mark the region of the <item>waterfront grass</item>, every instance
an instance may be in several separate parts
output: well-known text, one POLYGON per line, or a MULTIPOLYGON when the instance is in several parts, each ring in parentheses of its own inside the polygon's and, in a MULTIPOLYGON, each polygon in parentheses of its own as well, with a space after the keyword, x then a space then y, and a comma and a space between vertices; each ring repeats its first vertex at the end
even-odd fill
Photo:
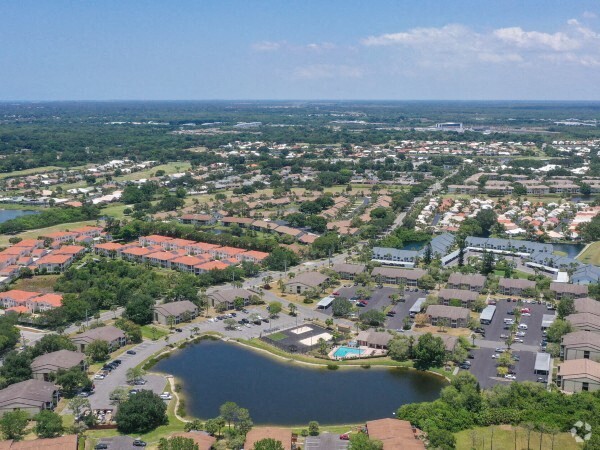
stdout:
MULTIPOLYGON (((523 449, 528 448, 527 443, 527 431, 521 427, 516 428, 517 442, 515 447, 515 433, 510 425, 501 425, 490 427, 479 427, 472 429, 462 431, 455 434, 456 438, 456 449, 473 449, 477 450, 490 448, 505 449, 518 448, 523 449), (492 428, 493 430, 493 443, 491 442, 492 438, 492 428)), ((573 438, 569 433, 560 433, 556 435, 553 447, 552 442, 552 435, 545 433, 542 437, 542 441, 540 446, 540 433, 533 431, 530 437, 530 444, 529 448, 535 449, 540 448, 548 449, 553 448, 564 450, 576 450, 582 448, 573 438)))
MULTIPOLYGON (((292 361, 296 361, 309 364, 319 365, 325 368, 330 366, 343 367, 363 367, 367 366, 374 367, 392 367, 410 369, 414 369, 413 361, 395 361, 389 357, 361 358, 337 361, 333 361, 328 359, 323 359, 303 354, 291 354, 284 351, 259 339, 254 338, 249 340, 237 339, 237 342, 265 351, 273 355, 292 361)), ((428 371, 450 379, 453 377, 452 373, 441 368, 432 368, 428 371)))
POLYGON ((584 252, 580 254, 577 258, 580 261, 584 263, 596 265, 600 265, 600 240, 591 244, 586 248, 584 252))

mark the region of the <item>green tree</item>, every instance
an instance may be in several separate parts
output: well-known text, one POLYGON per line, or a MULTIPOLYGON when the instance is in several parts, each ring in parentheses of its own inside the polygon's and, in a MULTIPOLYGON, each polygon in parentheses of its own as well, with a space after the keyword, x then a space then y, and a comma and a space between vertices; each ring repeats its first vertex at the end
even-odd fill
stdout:
POLYGON ((386 315, 382 311, 378 311, 374 309, 372 309, 364 313, 360 314, 359 318, 362 323, 369 326, 380 326, 384 324, 386 319, 386 315))
POLYGON ((483 252, 481 267, 481 273, 484 275, 488 275, 494 271, 495 266, 495 262, 493 253, 486 251, 483 252))
POLYGON ((85 354, 91 358, 95 362, 99 362, 107 360, 110 354, 110 350, 109 346, 107 342, 102 340, 96 340, 89 343, 85 349, 85 354))
POLYGON ((431 290, 435 288, 436 284, 435 279, 429 274, 425 274, 417 281, 418 287, 422 289, 431 290))
POLYGON ((284 450, 284 448, 281 441, 270 438, 266 438, 256 442, 254 445, 254 450, 284 450))
POLYGON ((5 357, 2 366, 0 366, 0 378, 6 379, 6 384, 12 384, 32 378, 32 371, 30 366, 32 360, 28 351, 23 352, 11 351, 5 357))
POLYGON ((566 320, 562 319, 556 319, 550 326, 547 330, 547 337, 549 342, 556 343, 560 343, 563 336, 573 331, 571 323, 566 320))
POLYGON ((452 450, 456 448, 456 439, 453 433, 446 430, 438 429, 433 429, 427 433, 427 435, 429 442, 429 448, 433 448, 443 450, 452 450))
POLYGON ((63 431, 63 425, 61 416, 54 412, 47 410, 43 410, 34 417, 35 422, 36 420, 35 432, 39 438, 53 438, 61 435, 63 431))
POLYGON ((199 447, 197 443, 195 443, 193 439, 179 436, 168 438, 162 438, 159 440, 158 449, 161 450, 199 450, 199 447))
POLYGON ((277 315, 281 312, 282 308, 282 306, 281 302, 275 301, 269 303, 269 315, 272 317, 277 317, 277 315))
POLYGON ((405 361, 409 359, 411 355, 411 344, 409 338, 405 336, 396 336, 388 343, 388 356, 397 361, 405 361))
POLYGON ((575 313, 575 309, 574 302, 572 298, 564 298, 559 301, 557 308, 557 312, 558 318, 563 319, 569 315, 575 313))
POLYGON ((345 317, 350 313, 352 309, 352 305, 346 298, 342 297, 336 297, 332 302, 332 312, 335 317, 345 317))
POLYGON ((422 370, 426 370, 432 367, 440 367, 445 363, 446 355, 445 346, 443 340, 439 337, 434 337, 431 333, 427 333, 420 336, 414 349, 415 363, 415 368, 422 370))
POLYGON ((308 425, 308 429, 309 433, 311 436, 315 436, 319 435, 320 431, 319 430, 319 423, 316 421, 310 421, 308 425))
POLYGON ((68 408, 72 411, 77 421, 79 419, 84 411, 90 409, 91 407, 89 400, 86 398, 79 397, 75 397, 70 399, 68 403, 68 408))
POLYGON ((127 302, 124 315, 133 322, 139 325, 143 325, 151 323, 153 318, 153 308, 155 303, 152 297, 148 294, 138 293, 127 302))
POLYGON ((66 370, 62 369, 58 370, 55 377, 55 383, 57 384, 62 388, 63 392, 67 397, 73 395, 78 390, 84 388, 89 388, 92 384, 91 380, 87 377, 86 373, 82 371, 80 367, 76 366, 66 370))
POLYGON ((352 433, 350 436, 350 444, 349 448, 352 450, 383 450, 383 444, 381 441, 370 439, 366 433, 352 433))
POLYGON ((159 396, 148 390, 144 390, 132 396, 120 405, 115 418, 118 430, 123 433, 145 433, 150 431, 161 425, 165 425, 168 421, 166 414, 167 407, 165 403, 159 396))
POLYGON ((27 412, 20 410, 5 412, 0 419, 0 430, 5 440, 10 440, 19 441, 24 437, 29 418, 29 416, 27 412))
POLYGON ((293 303, 290 302, 288 305, 289 314, 292 316, 296 316, 297 312, 297 306, 293 303))

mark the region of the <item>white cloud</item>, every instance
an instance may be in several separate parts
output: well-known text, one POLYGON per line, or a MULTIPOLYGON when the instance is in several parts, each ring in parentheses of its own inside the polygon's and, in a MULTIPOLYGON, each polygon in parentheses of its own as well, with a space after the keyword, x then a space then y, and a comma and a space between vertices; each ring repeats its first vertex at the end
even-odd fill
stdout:
POLYGON ((368 37, 362 40, 362 43, 367 46, 404 45, 409 45, 418 46, 426 44, 440 44, 445 41, 453 41, 464 38, 471 33, 467 28, 461 25, 451 24, 440 28, 415 28, 405 32, 394 33, 368 37))
POLYGON ((285 41, 276 42, 272 41, 263 41, 252 44, 251 48, 255 51, 262 52, 270 52, 277 51, 285 45, 285 41))
POLYGON ((494 30, 493 34, 500 40, 509 44, 513 44, 520 48, 529 49, 549 48, 555 51, 567 51, 576 49, 580 47, 582 43, 562 32, 557 32, 553 34, 535 31, 525 31, 519 27, 511 27, 494 30))
POLYGON ((297 79, 313 80, 318 79, 343 78, 361 78, 363 75, 363 70, 359 67, 347 65, 321 64, 314 64, 298 67, 292 71, 293 77, 297 79))
POLYGON ((589 11, 585 11, 582 15, 583 18, 588 19, 595 19, 598 17, 596 13, 589 11))

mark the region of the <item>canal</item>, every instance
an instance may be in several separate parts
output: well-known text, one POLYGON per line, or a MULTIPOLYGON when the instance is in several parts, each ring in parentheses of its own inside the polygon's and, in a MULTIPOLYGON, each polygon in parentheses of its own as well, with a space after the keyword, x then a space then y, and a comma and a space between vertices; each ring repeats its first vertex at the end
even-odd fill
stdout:
POLYGON ((341 368, 337 370, 310 367, 295 363, 285 362, 235 344, 218 341, 203 341, 178 351, 156 365, 153 370, 171 374, 182 382, 188 413, 197 418, 206 419, 218 416, 220 404, 230 401, 248 409, 255 424, 303 425, 314 419, 322 424, 344 424, 359 423, 366 420, 389 417, 403 404, 435 400, 446 383, 443 378, 427 373, 397 368, 341 368))

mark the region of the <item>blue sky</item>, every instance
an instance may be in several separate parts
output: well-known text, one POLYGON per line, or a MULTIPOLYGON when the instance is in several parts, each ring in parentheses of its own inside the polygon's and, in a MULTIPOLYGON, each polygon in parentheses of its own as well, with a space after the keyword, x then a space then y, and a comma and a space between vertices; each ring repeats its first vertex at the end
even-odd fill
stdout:
POLYGON ((7 0, 0 3, 0 100, 223 99, 485 99, 600 100, 600 5, 599 1, 557 0, 388 1, 324 0, 220 0, 122 1, 7 0))

